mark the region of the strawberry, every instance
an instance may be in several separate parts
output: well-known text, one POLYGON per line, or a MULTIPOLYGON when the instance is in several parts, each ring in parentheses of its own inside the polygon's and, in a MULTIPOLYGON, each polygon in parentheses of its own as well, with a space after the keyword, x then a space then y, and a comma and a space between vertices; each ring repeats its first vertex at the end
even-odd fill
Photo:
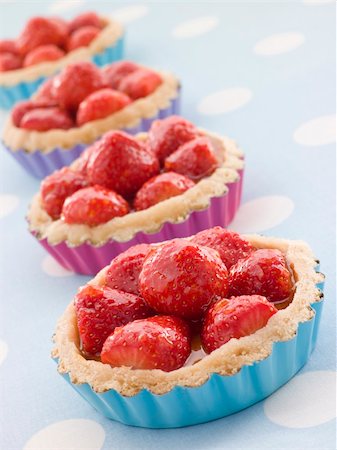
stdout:
POLYGON ((206 246, 218 251, 220 257, 226 266, 228 270, 241 259, 245 258, 251 254, 255 249, 249 242, 244 239, 237 233, 222 228, 218 226, 213 228, 202 231, 192 237, 191 241, 200 245, 206 246))
POLYGON ((99 225, 108 221, 115 217, 126 215, 129 211, 129 205, 122 197, 115 192, 104 188, 100 186, 96 185, 80 189, 66 199, 63 205, 62 214, 62 219, 69 224, 85 224, 91 227, 99 225))
POLYGON ((173 171, 186 176, 194 180, 199 180, 204 177, 211 175, 218 166, 218 162, 213 150, 210 140, 206 137, 198 137, 182 145, 174 152, 169 155, 165 160, 164 166, 166 171, 173 171))
POLYGON ((194 182, 183 175, 172 172, 166 172, 158 175, 152 178, 145 183, 136 194, 134 202, 134 206, 136 210, 141 210, 146 209, 160 202, 183 193, 194 186, 194 182))
POLYGON ((49 21, 53 23, 57 30, 57 33, 61 36, 63 37, 61 39, 62 43, 58 45, 63 48, 65 48, 66 42, 68 38, 69 32, 69 27, 67 21, 59 17, 51 17, 50 16, 49 21))
POLYGON ((244 259, 240 259, 230 270, 229 280, 230 284, 230 295, 251 295, 255 294, 265 296, 270 302, 279 302, 284 301, 291 297, 293 292, 293 285, 292 276, 289 270, 284 256, 279 250, 269 249, 258 249, 244 259))
POLYGON ((65 55, 65 52, 56 46, 54 45, 42 45, 37 47, 28 53, 25 57, 23 62, 23 66, 26 67, 37 64, 43 62, 52 61, 57 60, 61 58, 65 55))
POLYGON ((91 156, 94 152, 98 144, 99 146, 99 141, 95 141, 92 145, 88 147, 83 151, 78 159, 76 159, 76 163, 73 165, 73 169, 85 176, 87 176, 87 167, 89 160, 91 156))
POLYGON ((27 112, 37 109, 41 109, 50 107, 55 106, 55 102, 46 98, 40 97, 38 98, 34 98, 34 100, 27 100, 21 101, 15 104, 11 113, 11 116, 13 123, 16 127, 20 126, 22 119, 27 112))
POLYGON ((119 85, 119 90, 127 95, 131 98, 135 100, 149 95, 157 89, 162 83, 162 79, 160 75, 153 71, 148 69, 143 68, 139 68, 139 69, 131 73, 123 78, 119 85))
POLYGON ((228 272, 218 255, 214 250, 192 243, 184 239, 175 239, 151 250, 145 260, 139 278, 139 292, 152 309, 162 314, 173 314, 188 319, 200 319, 209 306, 215 301, 227 295, 228 291, 228 272))
POLYGON ((113 259, 108 268, 106 274, 106 285, 112 288, 139 295, 139 290, 138 286, 139 280, 139 275, 143 265, 146 256, 151 248, 151 246, 147 244, 139 244, 130 248, 113 259))
POLYGON ((19 53, 23 56, 39 46, 51 44, 62 47, 65 43, 66 36, 63 29, 52 19, 41 17, 32 17, 27 23, 24 29, 18 38, 16 42, 19 53))
POLYGON ((105 79, 107 85, 114 89, 119 89, 119 86, 124 77, 134 72, 140 68, 140 66, 130 61, 119 61, 108 65, 102 69, 103 75, 105 79))
POLYGON ((37 102, 41 102, 49 106, 55 105, 56 107, 57 103, 57 100, 55 95, 54 86, 54 77, 50 78, 41 85, 38 89, 34 96, 34 101, 37 102))
POLYGON ((113 89, 105 88, 92 93, 81 102, 78 109, 76 119, 78 126, 80 126, 88 122, 106 117, 125 107, 126 106, 131 103, 130 98, 124 94, 113 89))
POLYGON ((17 56, 18 52, 15 40, 0 40, 0 53, 11 53, 17 56))
POLYGON ((112 131, 107 133, 101 138, 89 160, 87 167, 88 178, 92 184, 98 184, 115 191, 127 198, 131 196, 150 178, 159 172, 159 164, 157 158, 142 145, 139 141, 123 132, 119 131, 112 131))
POLYGON ((72 20, 70 21, 68 26, 69 30, 70 34, 71 33, 80 28, 87 26, 93 26, 97 28, 103 28, 103 24, 102 21, 98 15, 94 12, 86 12, 77 16, 72 20))
POLYGON ((75 112, 80 103, 89 95, 93 92, 98 90, 104 87, 104 82, 101 72, 93 63, 87 62, 79 62, 70 64, 58 75, 54 79, 54 87, 55 95, 61 107, 75 112))
POLYGON ((207 353, 210 353, 224 344, 233 338, 237 339, 254 333, 265 326, 272 315, 278 311, 265 297, 257 295, 245 295, 237 297, 225 298, 220 300, 209 308, 205 316, 201 333, 202 346, 207 353))
POLYGON ((97 355, 101 350, 104 342, 109 335, 113 332, 115 328, 134 320, 148 317, 153 313, 146 304, 143 299, 134 295, 106 287, 95 287, 87 284, 85 287, 81 288, 75 298, 74 303, 76 312, 78 328, 82 346, 82 350, 86 353, 92 355, 97 355))
POLYGON ((8 52, 2 52, 4 53, 0 53, 0 72, 15 70, 19 69, 22 65, 20 57, 12 53, 8 52))
POLYGON ((48 213, 51 218, 55 220, 60 217, 64 201, 70 195, 76 191, 87 186, 88 182, 84 176, 72 170, 68 167, 64 167, 48 176, 41 182, 41 203, 44 210, 48 213))
POLYGON ((21 120, 20 124, 20 128, 29 130, 42 131, 47 131, 53 129, 62 129, 66 130, 70 128, 74 127, 74 123, 70 115, 65 111, 57 107, 53 107, 45 108, 36 108, 29 111, 25 114, 21 120))
POLYGON ((197 137, 198 135, 198 131, 194 125, 186 120, 178 116, 171 116, 165 119, 154 121, 152 124, 148 134, 148 145, 153 152, 159 159, 161 163, 164 162, 165 158, 178 149, 183 144, 197 137))
POLYGON ((191 350, 191 341, 189 329, 186 323, 182 320, 176 317, 164 316, 157 316, 149 318, 135 321, 121 327, 117 327, 113 333, 107 338, 103 346, 101 354, 101 361, 114 367, 127 366, 136 369, 160 369, 166 372, 172 371, 182 367, 190 354, 191 350))
POLYGON ((78 48, 88 46, 91 42, 100 32, 100 28, 90 25, 79 28, 72 33, 69 37, 67 43, 67 48, 68 52, 69 52, 78 48))

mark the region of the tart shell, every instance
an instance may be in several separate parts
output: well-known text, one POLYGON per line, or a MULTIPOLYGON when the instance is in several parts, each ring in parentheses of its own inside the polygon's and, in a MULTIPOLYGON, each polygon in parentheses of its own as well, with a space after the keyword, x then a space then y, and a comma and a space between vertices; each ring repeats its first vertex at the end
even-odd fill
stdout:
MULTIPOLYGON (((135 370, 125 367, 113 368, 98 361, 87 360, 80 354, 75 312, 71 303, 59 321, 54 338, 55 346, 52 355, 58 366, 58 371, 74 389, 98 411, 109 418, 129 425, 150 428, 170 428, 187 426, 207 422, 235 413, 264 399, 288 381, 305 365, 316 344, 322 308, 324 276, 318 272, 319 268, 308 246, 300 241, 292 241, 251 235, 246 237, 256 247, 277 248, 284 252, 294 272, 296 280, 296 289, 292 303, 272 317, 264 328, 249 336, 239 339, 233 339, 195 364, 170 372, 164 372, 160 370, 135 370)), ((104 270, 91 281, 92 284, 101 284, 104 274, 104 270)))
POLYGON ((62 58, 56 61, 42 63, 13 71, 4 72, 0 73, 0 107, 4 109, 11 109, 16 102, 27 99, 32 95, 45 80, 59 71, 70 63, 79 61, 90 60, 97 65, 100 66, 120 60, 123 56, 124 38, 124 31, 122 26, 117 22, 111 19, 108 20, 103 17, 102 19, 108 24, 95 39, 90 43, 88 47, 82 47, 70 52, 62 58))

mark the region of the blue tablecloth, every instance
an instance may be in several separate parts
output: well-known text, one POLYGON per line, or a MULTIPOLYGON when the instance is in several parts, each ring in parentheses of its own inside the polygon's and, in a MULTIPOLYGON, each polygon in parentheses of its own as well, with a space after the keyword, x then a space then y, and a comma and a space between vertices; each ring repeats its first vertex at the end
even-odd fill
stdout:
MULTIPOLYGON (((321 269, 327 276, 325 293, 326 299, 317 348, 304 368, 293 380, 267 400, 231 417, 191 428, 174 430, 151 430, 131 428, 105 419, 93 410, 62 380, 49 356, 55 322, 78 288, 87 278, 71 274, 58 267, 28 233, 24 218, 32 195, 38 190, 39 182, 29 177, 2 149, 0 153, 0 247, 1 251, 0 374, 0 449, 96 449, 176 449, 335 449, 336 382, 335 311, 335 116, 335 5, 329 1, 308 0, 300 2, 160 2, 130 4, 111 2, 1 2, 0 37, 16 36, 28 16, 36 14, 61 14, 70 17, 81 10, 94 9, 111 14, 128 24, 126 58, 173 71, 181 77, 183 88, 183 114, 198 125, 235 138, 246 153, 246 173, 242 207, 232 227, 243 232, 253 231, 282 237, 303 239, 310 243, 321 263, 321 269)), ((3 111, 0 122, 6 119, 3 111)))

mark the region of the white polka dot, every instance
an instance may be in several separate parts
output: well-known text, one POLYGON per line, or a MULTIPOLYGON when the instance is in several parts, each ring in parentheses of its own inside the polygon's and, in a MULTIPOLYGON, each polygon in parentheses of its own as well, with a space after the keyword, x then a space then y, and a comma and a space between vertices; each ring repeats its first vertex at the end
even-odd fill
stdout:
POLYGON ((172 33, 173 37, 180 39, 191 38, 204 34, 212 30, 218 25, 219 21, 217 17, 210 16, 203 17, 197 18, 183 22, 175 27, 172 33))
POLYGON ((113 11, 111 14, 111 17, 118 21, 122 22, 123 24, 127 24, 134 21, 139 19, 148 14, 149 9, 148 6, 144 5, 130 5, 113 11))
POLYGON ((0 218, 4 217, 10 214, 18 207, 19 203, 19 199, 17 196, 9 194, 0 194, 0 218))
POLYGON ((336 142, 336 115, 327 115, 321 117, 315 118, 303 124, 295 130, 294 135, 294 140, 299 144, 307 146, 317 146, 329 144, 336 142))
POLYGON ((8 347, 6 343, 2 340, 0 340, 0 365, 2 364, 6 357, 8 352, 8 347))
POLYGON ((32 437, 25 445, 23 450, 58 450, 62 449, 66 450, 100 450, 104 444, 105 434, 103 427, 94 421, 83 419, 72 419, 55 423, 42 429, 32 436, 32 437))
POLYGON ((64 277, 73 275, 73 272, 67 270, 60 265, 52 256, 48 255, 43 259, 42 264, 42 268, 45 273, 53 277, 64 277))
POLYGON ((328 422, 336 417, 336 372, 332 371, 317 371, 305 373, 294 378, 287 384, 275 393, 264 402, 264 411, 267 417, 273 422, 284 427, 295 428, 303 428, 316 426, 328 422))
POLYGON ((254 52, 259 55, 266 56, 276 55, 288 52, 293 50, 304 44, 305 38, 303 34, 296 32, 287 32, 273 35, 263 39, 256 44, 254 48, 254 52))
POLYGON ((215 115, 225 113, 239 108, 249 102, 252 97, 252 93, 249 89, 245 88, 230 88, 220 91, 216 92, 207 96, 200 101, 197 108, 200 113, 206 115, 215 115))
POLYGON ((51 13, 56 14, 64 12, 69 11, 78 7, 85 3, 83 0, 60 0, 55 2, 50 5, 49 10, 51 13))
POLYGON ((234 220, 230 225, 230 228, 241 233, 246 233, 261 232, 274 227, 281 223, 289 217, 294 208, 293 202, 290 198, 283 196, 265 196, 249 201, 241 206, 234 220))

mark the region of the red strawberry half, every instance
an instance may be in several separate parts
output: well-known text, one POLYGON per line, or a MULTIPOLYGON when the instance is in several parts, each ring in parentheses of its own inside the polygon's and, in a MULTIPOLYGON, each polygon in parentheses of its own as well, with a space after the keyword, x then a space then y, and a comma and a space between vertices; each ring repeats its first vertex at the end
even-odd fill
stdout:
POLYGON ((228 272, 218 255, 214 250, 192 243, 184 239, 175 239, 164 244, 157 248, 150 251, 144 262, 139 278, 139 291, 151 308, 159 313, 176 315, 188 319, 199 319, 213 302, 228 295, 228 272))
POLYGON ((152 312, 146 304, 143 299, 132 294, 127 293, 112 289, 108 287, 101 288, 88 285, 79 291, 75 298, 75 306, 77 318, 77 322, 83 351, 88 354, 95 355, 101 351, 103 344, 107 337, 113 332, 115 328, 134 320, 149 317, 152 312))
POLYGON ((278 311, 265 297, 257 295, 233 297, 229 299, 223 299, 214 304, 207 312, 204 321, 202 329, 201 338, 203 347, 206 352, 210 353, 224 344, 233 338, 240 338, 254 333, 266 325, 271 316, 278 311))
POLYGON ((101 355, 101 361, 112 366, 127 366, 136 369, 160 369, 167 372, 178 369, 183 366, 191 351, 191 341, 189 328, 185 322, 179 318, 168 316, 157 316, 142 320, 137 320, 121 327, 116 328, 113 334, 110 335, 104 343, 101 355))

